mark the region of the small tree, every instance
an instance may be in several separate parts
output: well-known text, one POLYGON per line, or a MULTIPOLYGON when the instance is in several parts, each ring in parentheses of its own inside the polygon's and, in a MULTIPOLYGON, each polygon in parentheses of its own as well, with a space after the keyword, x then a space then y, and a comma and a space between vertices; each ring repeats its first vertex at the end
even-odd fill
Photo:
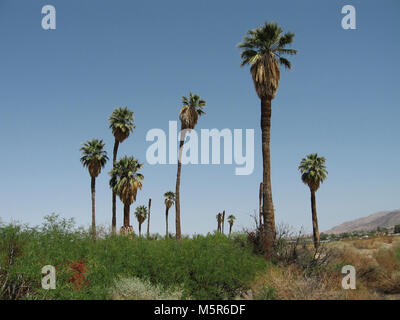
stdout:
POLYGON ((228 222, 230 227, 229 230, 229 235, 231 235, 233 225, 236 218, 234 215, 229 215, 228 218, 228 222))
POLYGON ((169 236, 168 227, 168 216, 169 210, 175 202, 175 193, 171 191, 167 191, 169 192, 164 193, 165 201, 164 201, 166 208, 166 238, 167 240, 169 236))
POLYGON ((312 213, 313 231, 314 245, 317 250, 320 240, 318 225, 316 203, 316 193, 320 186, 320 184, 324 182, 327 177, 328 172, 327 172, 325 164, 325 157, 319 157, 317 153, 313 154, 310 154, 303 158, 298 168, 302 174, 301 178, 304 184, 308 185, 311 192, 311 205, 312 213))
POLYGON ((139 224, 139 237, 141 237, 141 227, 143 223, 146 219, 148 215, 148 210, 146 206, 138 206, 135 211, 135 215, 139 224))
POLYGON ((221 232, 222 215, 222 214, 223 213, 219 213, 216 215, 217 223, 217 232, 221 232))
POLYGON ((398 226, 397 224, 394 228, 394 233, 397 233, 395 234, 400 233, 400 223, 398 226))

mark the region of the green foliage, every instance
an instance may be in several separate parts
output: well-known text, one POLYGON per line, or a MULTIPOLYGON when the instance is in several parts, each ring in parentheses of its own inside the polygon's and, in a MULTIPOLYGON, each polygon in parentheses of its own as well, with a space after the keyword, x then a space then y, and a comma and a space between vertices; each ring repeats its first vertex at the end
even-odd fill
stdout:
POLYGON ((276 291, 275 289, 268 286, 264 286, 262 290, 255 296, 255 300, 277 300, 276 294, 275 291, 276 291))
POLYGON ((183 291, 181 288, 177 288, 173 289, 169 288, 167 289, 162 286, 158 285, 153 285, 149 280, 143 280, 139 278, 135 277, 136 278, 123 278, 116 280, 112 289, 111 290, 111 298, 114 300, 181 300, 183 296, 183 291))
POLYGON ((92 177, 96 177, 100 172, 101 168, 103 168, 108 160, 107 152, 104 149, 105 145, 102 140, 96 139, 92 139, 84 143, 80 150, 82 152, 82 156, 80 160, 83 166, 88 168, 90 173, 92 177))
POLYGON ((119 142, 124 142, 122 141, 126 139, 136 126, 134 124, 134 119, 133 112, 126 107, 116 108, 113 112, 109 118, 110 127, 112 130, 113 134, 119 142))
POLYGON ((244 37, 243 42, 238 45, 238 48, 243 49, 241 55, 242 61, 241 66, 248 64, 253 65, 262 59, 263 55, 270 53, 274 54, 281 65, 288 69, 291 69, 291 62, 282 56, 285 55, 293 55, 297 54, 297 50, 287 48, 293 41, 295 34, 290 32, 283 34, 283 30, 275 23, 270 23, 266 21, 265 24, 255 29, 248 31, 246 36, 244 37))
POLYGON ((400 223, 398 226, 397 224, 394 228, 394 233, 400 233, 400 223))
POLYGON ((400 247, 398 247, 395 251, 396 258, 400 261, 400 247))
POLYGON ((182 97, 182 102, 183 106, 189 106, 195 108, 197 112, 197 114, 201 116, 201 115, 205 114, 204 110, 203 109, 206 105, 206 101, 200 98, 201 97, 197 94, 192 94, 194 93, 190 92, 189 97, 183 96, 182 97))
POLYGON ((321 241, 325 241, 329 239, 329 235, 324 233, 321 233, 320 235, 320 239, 321 241))
POLYGON ((18 226, 0 226, 0 244, 1 270, 11 278, 21 276, 29 283, 33 293, 22 298, 35 299, 108 299, 118 279, 131 279, 138 278, 144 281, 150 281, 154 287, 174 288, 178 285, 182 286, 182 298, 205 299, 220 299, 233 298, 242 290, 246 289, 258 270, 266 268, 268 263, 261 257, 254 255, 249 247, 241 245, 221 234, 211 234, 182 239, 180 243, 173 239, 151 240, 110 235, 94 240, 85 230, 73 228, 72 221, 53 215, 46 218, 45 224, 39 228, 25 228, 18 226), (57 289, 46 291, 41 288, 41 268, 46 265, 56 266, 57 289), (9 245, 19 248, 12 265, 6 264, 9 245), (83 277, 82 282, 76 281, 83 277))
POLYGON ((321 183, 323 183, 327 177, 328 172, 325 165, 325 161, 326 161, 324 157, 319 157, 317 153, 313 154, 310 154, 303 158, 298 168, 302 175, 301 178, 304 184, 308 185, 312 191, 317 191, 321 183))
POLYGON ((118 160, 118 161, 113 168, 110 173, 111 178, 110 181, 110 186, 113 190, 119 194, 122 194, 123 189, 128 187, 129 185, 133 185, 135 181, 143 181, 143 175, 137 173, 143 166, 140 162, 132 157, 125 156, 118 160))
POLYGON ((146 219, 148 215, 148 210, 146 206, 142 205, 143 206, 139 206, 136 208, 134 213, 139 223, 143 223, 146 219))

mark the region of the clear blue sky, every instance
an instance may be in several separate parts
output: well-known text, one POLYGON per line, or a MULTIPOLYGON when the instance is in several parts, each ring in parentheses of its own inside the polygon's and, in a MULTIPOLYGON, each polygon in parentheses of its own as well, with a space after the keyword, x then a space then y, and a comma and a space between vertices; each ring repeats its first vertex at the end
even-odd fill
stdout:
MULTIPOLYGON (((234 165, 184 166, 182 173, 181 204, 183 233, 204 233, 215 229, 217 212, 224 210, 237 216, 237 229, 251 225, 250 214, 258 207, 258 185, 262 178, 261 148, 259 123, 260 108, 248 68, 240 68, 240 52, 236 47, 247 30, 261 25, 266 19, 276 21, 286 30, 296 33, 293 48, 298 49, 298 55, 292 58, 293 72, 282 71, 281 84, 273 104, 272 133, 272 182, 277 221, 312 231, 309 189, 301 182, 297 167, 302 157, 315 151, 326 157, 329 175, 317 194, 320 229, 325 230, 337 224, 378 211, 400 208, 399 85, 400 64, 399 59, 400 3, 396 1, 227 1, 162 1, 0 0, 0 216, 3 221, 17 220, 35 225, 41 223, 44 215, 55 211, 65 217, 74 217, 80 225, 89 225, 91 211, 89 174, 79 163, 81 142, 94 137, 103 138, 111 157, 113 140, 107 119, 114 108, 126 105, 134 111, 137 127, 129 139, 120 146, 119 155, 132 155, 144 162, 148 142, 144 141, 147 131, 153 128, 168 129, 168 120, 177 120, 181 96, 192 90, 207 100, 206 115, 199 120, 198 128, 255 128, 256 154, 254 174, 247 176, 234 176, 234 165), (57 30, 46 31, 41 28, 41 7, 49 3, 57 9, 57 30), (357 9, 357 30, 341 29, 341 8, 348 3, 357 9)), ((144 166, 145 183, 131 210, 152 198, 152 231, 164 233, 164 207, 162 193, 175 188, 176 165, 144 166)), ((109 163, 97 180, 97 223, 111 224, 111 192, 108 187, 109 163)), ((118 225, 122 225, 122 206, 118 202, 118 225)), ((174 232, 174 208, 170 215, 170 225, 174 232)))

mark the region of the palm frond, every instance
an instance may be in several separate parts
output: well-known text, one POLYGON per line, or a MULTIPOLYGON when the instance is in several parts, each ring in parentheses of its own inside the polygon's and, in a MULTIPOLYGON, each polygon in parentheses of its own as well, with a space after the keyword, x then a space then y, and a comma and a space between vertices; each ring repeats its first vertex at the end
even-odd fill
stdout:
POLYGON ((96 177, 99 175, 101 170, 105 165, 109 158, 108 159, 107 153, 104 149, 105 145, 101 139, 93 139, 87 141, 83 143, 80 149, 82 156, 80 160, 83 166, 88 168, 89 172, 92 177, 96 177))
POLYGON ((114 110, 109 118, 109 126, 112 131, 114 136, 117 141, 122 142, 126 139, 136 126, 134 125, 134 121, 133 112, 126 107, 121 107, 114 110))
POLYGON ((328 172, 326 168, 325 161, 326 161, 324 157, 319 157, 317 153, 313 153, 315 154, 310 154, 303 158, 298 168, 302 175, 301 176, 302 181, 309 186, 311 190, 315 191, 319 189, 320 184, 324 182, 327 178, 328 172))

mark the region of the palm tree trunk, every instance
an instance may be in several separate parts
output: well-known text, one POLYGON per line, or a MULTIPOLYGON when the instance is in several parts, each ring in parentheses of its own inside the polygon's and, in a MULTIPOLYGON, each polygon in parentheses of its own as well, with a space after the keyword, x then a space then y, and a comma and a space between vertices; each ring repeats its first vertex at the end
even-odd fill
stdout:
MULTIPOLYGON (((115 234, 116 234, 116 194, 113 190, 112 195, 112 233, 115 234)), ((115 140, 113 152, 113 168, 115 167, 116 161, 119 143, 119 141, 115 140)))
POLYGON ((225 215, 225 209, 223 212, 222 219, 222 223, 221 221, 222 225, 222 234, 224 234, 224 229, 225 215))
POLYGON ((148 215, 147 230, 147 238, 149 238, 150 234, 150 220, 151 204, 151 198, 149 199, 148 210, 148 215))
POLYGON ((130 225, 130 205, 124 204, 124 227, 129 227, 130 225))
POLYGON ((263 190, 263 184, 261 181, 259 191, 259 224, 260 228, 261 228, 263 224, 262 217, 262 212, 263 212, 262 208, 263 190))
POLYGON ((139 223, 139 237, 141 237, 141 227, 142 223, 139 223))
POLYGON ((92 207, 92 229, 91 231, 94 238, 96 237, 96 231, 95 214, 95 177, 91 177, 91 189, 92 207))
POLYGON ((313 232, 314 245, 315 249, 318 249, 320 242, 320 237, 319 233, 317 216, 316 203, 315 191, 311 191, 311 200, 312 212, 313 232))
POLYGON ((229 235, 230 237, 231 233, 233 224, 230 224, 229 235))
POLYGON ((181 231, 180 210, 180 190, 181 170, 181 164, 182 152, 184 141, 184 135, 181 131, 181 138, 179 150, 178 167, 177 171, 176 190, 176 200, 175 204, 176 214, 176 239, 181 242, 181 231))
POLYGON ((168 227, 168 217, 169 209, 170 208, 166 207, 166 238, 167 240, 169 236, 168 227))
POLYGON ((265 97, 261 99, 261 120, 262 142, 263 168, 263 207, 264 229, 264 247, 266 256, 268 259, 272 258, 274 249, 276 235, 274 211, 272 196, 271 176, 270 155, 270 141, 271 119, 272 110, 271 105, 271 97, 265 97))

